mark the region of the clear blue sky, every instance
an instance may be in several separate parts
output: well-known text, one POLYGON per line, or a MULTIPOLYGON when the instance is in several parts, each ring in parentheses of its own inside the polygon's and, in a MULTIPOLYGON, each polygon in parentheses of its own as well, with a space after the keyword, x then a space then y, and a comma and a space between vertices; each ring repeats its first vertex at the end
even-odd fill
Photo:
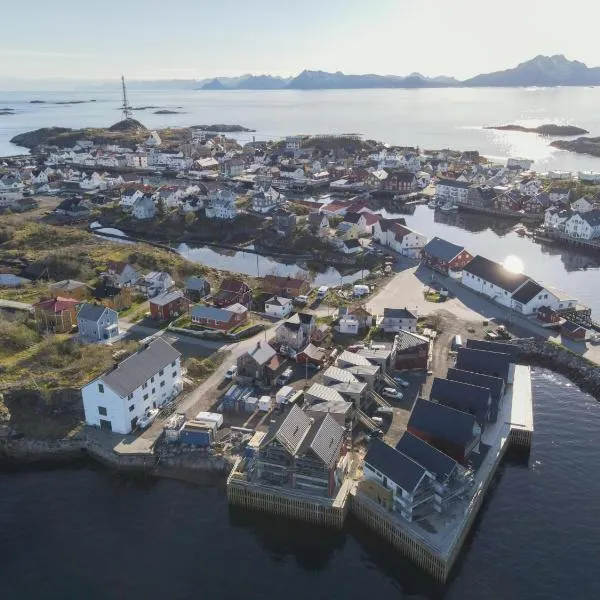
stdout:
POLYGON ((495 3, 478 0, 227 0, 216 1, 196 0, 76 0, 20 0, 3 9, 0 42, 0 78, 37 78, 112 79, 124 72, 128 78, 172 79, 238 75, 249 72, 294 75, 305 68, 360 73, 407 74, 416 70, 427 75, 447 74, 463 78, 477 73, 506 68, 540 54, 560 54, 600 67, 600 45, 597 41, 600 5, 592 0, 503 0, 495 3))

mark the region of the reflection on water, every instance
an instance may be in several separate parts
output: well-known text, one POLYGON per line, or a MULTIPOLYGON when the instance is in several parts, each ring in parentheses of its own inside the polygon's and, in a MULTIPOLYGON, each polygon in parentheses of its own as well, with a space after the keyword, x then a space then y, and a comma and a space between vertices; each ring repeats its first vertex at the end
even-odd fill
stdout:
POLYGON ((255 254, 250 252, 236 251, 205 247, 191 248, 184 243, 177 247, 178 252, 187 259, 216 269, 258 277, 263 277, 267 275, 273 275, 308 278, 317 286, 325 285, 330 286, 337 286, 358 281, 369 271, 359 271, 351 274, 343 275, 335 268, 330 267, 321 273, 312 273, 308 270, 294 263, 281 262, 272 258, 255 254))

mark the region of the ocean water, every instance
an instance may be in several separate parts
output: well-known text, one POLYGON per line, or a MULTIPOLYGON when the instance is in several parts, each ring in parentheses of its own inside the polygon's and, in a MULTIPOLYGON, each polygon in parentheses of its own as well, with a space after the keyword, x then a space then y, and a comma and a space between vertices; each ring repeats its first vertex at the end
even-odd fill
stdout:
POLYGON ((198 598, 239 599, 285 598, 346 599, 384 598, 475 600, 562 600, 566 597, 589 600, 600 597, 597 551, 600 541, 596 499, 600 493, 600 405, 563 378, 545 370, 536 370, 533 377, 535 406, 535 432, 530 456, 513 456, 504 463, 448 583, 438 585, 352 519, 344 531, 329 531, 268 516, 229 510, 222 480, 195 486, 174 481, 124 477, 87 463, 67 468, 3 468, 0 472, 0 597, 12 600, 78 599, 179 600, 198 598))
MULTIPOLYGON (((239 136, 244 142, 252 138, 265 139, 300 133, 359 133, 367 137, 391 143, 431 148, 477 149, 484 155, 502 159, 511 156, 523 156, 533 159, 537 169, 600 170, 600 159, 553 149, 549 145, 549 139, 534 134, 485 130, 486 126, 514 123, 531 126, 547 123, 573 124, 589 130, 591 135, 600 135, 600 88, 518 88, 476 89, 262 91, 128 91, 132 106, 152 105, 162 109, 178 110, 183 114, 155 115, 153 109, 136 112, 134 116, 150 128, 220 123, 239 124, 256 130, 255 134, 239 136)), ((17 133, 48 126, 79 127, 109 126, 120 119, 119 106, 121 102, 120 82, 116 81, 113 89, 44 92, 36 91, 10 92, 0 91, 0 108, 14 108, 15 115, 0 116, 0 156, 25 152, 8 141, 17 133), (92 99, 97 102, 74 105, 31 104, 31 99, 49 102, 92 99)))

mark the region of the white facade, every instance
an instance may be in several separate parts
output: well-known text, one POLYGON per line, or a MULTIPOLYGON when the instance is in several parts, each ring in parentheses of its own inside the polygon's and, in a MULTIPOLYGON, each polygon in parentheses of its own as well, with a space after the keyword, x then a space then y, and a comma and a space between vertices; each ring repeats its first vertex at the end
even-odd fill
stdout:
POLYGON ((472 274, 466 270, 463 270, 461 282, 464 286, 484 295, 504 306, 508 308, 512 308, 512 293, 498 286, 472 274))
POLYGON ((236 216, 237 212, 235 203, 236 197, 234 193, 228 190, 219 190, 209 194, 205 212, 207 218, 233 220, 236 216))
POLYGON ((513 157, 514 158, 508 158, 506 166, 509 168, 514 168, 516 167, 526 171, 530 169, 534 161, 529 159, 513 157))
POLYGON ((466 203, 469 189, 469 186, 462 182, 455 182, 451 180, 439 180, 436 186, 436 199, 454 204, 462 204, 466 203))
POLYGON ((139 386, 129 394, 122 396, 108 385, 106 381, 107 374, 100 376, 82 388, 82 394, 85 420, 88 425, 97 427, 121 434, 129 434, 135 427, 138 419, 142 417, 148 410, 161 406, 181 391, 182 387, 181 364, 180 358, 176 358, 153 373, 139 386))
POLYGON ((139 220, 150 219, 154 217, 156 213, 156 207, 153 200, 148 196, 144 196, 139 198, 133 203, 131 212, 134 217, 139 220))
POLYGON ((593 210, 594 206, 586 197, 582 197, 575 201, 571 205, 571 210, 575 212, 581 213, 585 213, 593 210))
POLYGON ((596 184, 600 183, 600 172, 586 171, 579 171, 578 174, 578 179, 583 182, 589 183, 596 184))
POLYGON ((571 237, 579 239, 590 240, 600 237, 600 210, 593 210, 585 213, 575 213, 565 224, 565 233, 571 237))
POLYGON ((265 302, 265 314, 277 318, 285 318, 292 312, 293 308, 292 302, 289 298, 277 297, 276 296, 271 298, 265 302))

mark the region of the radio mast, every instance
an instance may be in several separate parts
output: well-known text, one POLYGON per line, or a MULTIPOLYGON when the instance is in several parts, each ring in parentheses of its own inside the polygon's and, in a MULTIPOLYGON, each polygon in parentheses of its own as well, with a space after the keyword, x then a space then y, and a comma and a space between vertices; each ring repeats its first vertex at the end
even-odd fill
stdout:
POLYGON ((126 120, 131 119, 133 115, 132 110, 128 102, 126 86, 123 74, 121 77, 122 85, 122 111, 123 119, 126 120))

